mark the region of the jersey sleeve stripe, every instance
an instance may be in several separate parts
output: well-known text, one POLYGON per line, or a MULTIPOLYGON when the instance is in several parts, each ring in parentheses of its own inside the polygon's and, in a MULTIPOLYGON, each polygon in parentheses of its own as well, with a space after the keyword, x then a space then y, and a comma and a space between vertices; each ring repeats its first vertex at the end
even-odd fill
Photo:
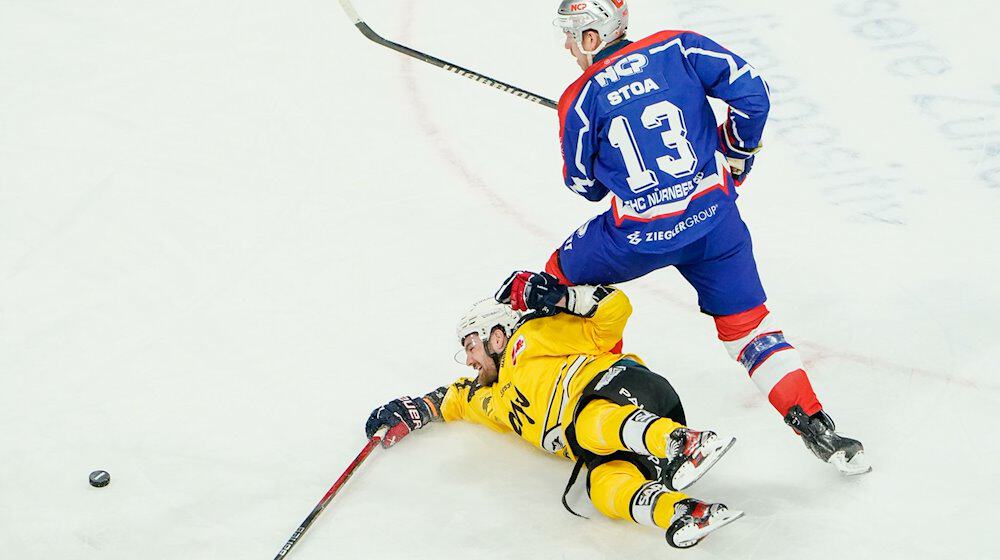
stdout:
POLYGON ((580 130, 578 137, 575 158, 577 169, 585 179, 589 176, 588 172, 582 161, 584 136, 591 130, 591 124, 582 108, 584 102, 592 84, 588 81, 579 97, 579 99, 575 106, 576 112, 583 122, 584 126, 580 130))

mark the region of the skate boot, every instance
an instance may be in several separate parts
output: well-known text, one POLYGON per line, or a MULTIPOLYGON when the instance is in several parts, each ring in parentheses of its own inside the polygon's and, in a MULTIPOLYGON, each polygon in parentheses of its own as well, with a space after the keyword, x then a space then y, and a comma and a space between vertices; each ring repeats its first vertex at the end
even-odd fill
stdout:
POLYGON ((691 498, 679 501, 675 506, 675 512, 670 525, 666 533, 666 539, 669 545, 676 548, 687 548, 695 546, 702 539, 710 533, 738 519, 745 514, 741 511, 728 509, 724 504, 710 504, 691 498))
POLYGON ((670 434, 667 444, 667 464, 663 475, 664 483, 672 490, 679 491, 688 487, 700 478, 713 466, 717 463, 736 441, 735 437, 723 438, 711 431, 698 432, 687 428, 678 428, 670 434))
POLYGON ((797 405, 790 409, 784 421, 795 430, 802 438, 807 448, 823 461, 832 464, 841 472, 847 475, 855 475, 869 473, 872 468, 865 455, 863 445, 859 441, 839 435, 835 431, 835 425, 832 419, 822 410, 811 416, 807 416, 801 407, 797 405))

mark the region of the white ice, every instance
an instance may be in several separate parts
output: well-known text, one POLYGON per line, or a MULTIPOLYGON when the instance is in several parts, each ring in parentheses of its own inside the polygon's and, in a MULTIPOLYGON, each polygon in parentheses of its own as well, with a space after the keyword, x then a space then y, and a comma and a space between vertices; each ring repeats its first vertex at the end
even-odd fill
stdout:
MULTIPOLYGON (((335 1, 4 0, 0 2, 0 559, 270 559, 364 443, 362 425, 370 410, 388 399, 444 385, 467 372, 453 363, 453 323, 470 302, 489 295, 512 268, 538 268, 566 235, 607 206, 578 199, 561 185, 556 113, 378 47, 354 30, 335 1), (110 487, 91 489, 86 475, 99 467, 111 471, 110 487)), ((693 425, 736 434, 739 444, 691 493, 747 510, 747 516, 686 553, 668 549, 661 533, 620 521, 572 518, 559 503, 570 464, 473 425, 435 425, 388 451, 378 449, 310 530, 289 558, 427 558, 944 559, 1000 559, 996 525, 1000 383, 997 377, 1000 257, 1000 79, 995 30, 1000 8, 984 0, 867 0, 793 1, 633 0, 631 36, 672 28, 696 30, 747 56, 769 78, 775 99, 764 149, 740 199, 769 296, 787 334, 802 350, 817 391, 844 433, 864 440, 875 471, 849 480, 811 457, 715 339, 713 322, 697 312, 694 293, 672 269, 624 286, 636 306, 625 342, 678 387, 693 425)), ((578 73, 550 26, 556 2, 359 1, 358 10, 384 35, 555 99, 578 73)))

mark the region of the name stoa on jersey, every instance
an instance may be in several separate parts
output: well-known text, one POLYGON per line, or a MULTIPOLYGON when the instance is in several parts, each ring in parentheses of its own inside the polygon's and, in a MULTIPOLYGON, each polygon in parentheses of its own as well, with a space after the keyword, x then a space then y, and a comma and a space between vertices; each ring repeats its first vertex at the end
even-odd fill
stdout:
MULTIPOLYGON (((641 54, 632 54, 595 76, 596 80, 604 86, 613 83, 619 82, 622 77, 634 76, 642 72, 643 68, 648 64, 648 58, 641 54)), ((661 89, 654 79, 648 77, 640 80, 630 81, 616 90, 606 93, 608 101, 611 105, 617 105, 632 99, 661 89)))
POLYGON ((594 202, 612 194, 608 220, 621 236, 617 240, 640 251, 661 252, 680 247, 704 235, 726 216, 738 197, 721 147, 716 118, 707 97, 719 98, 730 105, 727 117, 739 147, 750 150, 759 146, 769 107, 769 88, 758 72, 743 59, 702 35, 685 31, 664 31, 624 47, 590 67, 562 96, 559 103, 560 134, 566 186, 594 202))

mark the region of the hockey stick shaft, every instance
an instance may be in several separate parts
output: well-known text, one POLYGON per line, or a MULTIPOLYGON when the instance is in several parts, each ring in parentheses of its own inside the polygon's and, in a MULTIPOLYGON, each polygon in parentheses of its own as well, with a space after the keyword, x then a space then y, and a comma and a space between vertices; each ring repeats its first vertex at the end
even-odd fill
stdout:
POLYGON ((327 506, 333 498, 351 477, 356 470, 367 458, 377 445, 381 442, 384 432, 380 432, 372 437, 354 460, 337 480, 289 539, 276 556, 274 560, 282 560, 297 543, 319 515, 327 506))
POLYGON ((557 110, 558 104, 552 100, 455 64, 446 61, 384 38, 367 25, 357 12, 349 0, 339 0, 342 7, 352 22, 363 35, 372 41, 380 45, 438 67, 481 84, 506 92, 518 97, 557 110))

